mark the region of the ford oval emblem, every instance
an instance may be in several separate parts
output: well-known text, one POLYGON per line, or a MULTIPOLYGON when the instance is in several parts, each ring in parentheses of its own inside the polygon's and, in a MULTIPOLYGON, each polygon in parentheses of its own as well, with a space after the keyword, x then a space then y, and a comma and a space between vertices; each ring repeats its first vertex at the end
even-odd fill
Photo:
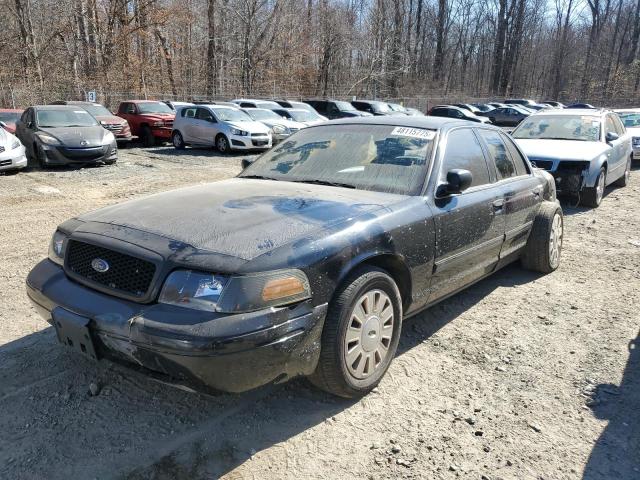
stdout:
POLYGON ((88 141, 84 140, 80 142, 81 147, 82 146, 86 146, 88 145, 88 141))
POLYGON ((99 258, 96 258, 92 260, 91 265, 94 270, 100 273, 104 273, 108 271, 110 267, 108 263, 108 262, 103 259, 99 258))

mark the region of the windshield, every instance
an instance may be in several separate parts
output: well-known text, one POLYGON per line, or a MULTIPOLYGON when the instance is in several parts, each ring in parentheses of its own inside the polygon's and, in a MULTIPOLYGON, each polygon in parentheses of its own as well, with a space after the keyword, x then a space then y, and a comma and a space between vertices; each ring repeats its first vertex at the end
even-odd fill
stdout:
POLYGON ((259 177, 285 181, 338 184, 366 190, 413 195, 419 194, 426 174, 426 165, 432 149, 435 130, 384 125, 355 125, 326 125, 304 129, 295 134, 278 146, 260 157, 256 162, 242 172, 241 177, 259 177))
POLYGON ((138 108, 140 113, 145 114, 161 113, 172 114, 176 113, 169 106, 164 103, 160 102, 145 102, 143 103, 138 103, 138 108))
POLYGON ((39 127, 77 127, 94 126, 98 124, 95 118, 86 111, 80 108, 76 110, 69 109, 59 110, 45 110, 37 111, 37 123, 39 127))
POLYGON ((82 105, 81 108, 82 108, 89 112, 91 115, 96 116, 112 116, 112 113, 102 105, 82 105))
POLYGON ((252 119, 247 114, 240 110, 232 108, 218 108, 212 107, 212 110, 220 121, 251 121, 252 119))
POLYGON ((255 120, 282 120, 283 118, 274 112, 270 110, 262 109, 256 109, 254 110, 247 110, 248 115, 255 120))
POLYGON ((526 118, 522 123, 512 134, 513 138, 526 139, 548 139, 565 140, 588 141, 599 141, 600 135, 600 118, 592 116, 570 116, 566 115, 558 116, 536 116, 526 118))
POLYGON ((19 118, 20 114, 19 112, 0 112, 0 121, 2 121, 6 123, 16 123, 19 118))
POLYGON ((340 101, 336 101, 334 102, 337 108, 341 111, 356 111, 355 107, 348 102, 340 101))
POLYGON ((307 122, 321 120, 320 116, 309 111, 295 110, 289 110, 288 112, 295 121, 303 122, 307 122))
MULTIPOLYGON (((631 112, 629 113, 618 113, 619 117, 623 122, 625 127, 635 128, 640 126, 640 113, 631 112)), ((2 115, 0 112, 0 119, 2 115)))

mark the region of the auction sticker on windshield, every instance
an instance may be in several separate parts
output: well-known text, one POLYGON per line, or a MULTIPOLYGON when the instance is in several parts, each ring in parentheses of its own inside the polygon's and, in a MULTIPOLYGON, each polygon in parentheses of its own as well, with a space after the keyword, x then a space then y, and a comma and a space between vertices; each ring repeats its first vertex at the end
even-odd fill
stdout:
POLYGON ((391 135, 402 136, 432 140, 435 136, 435 132, 431 130, 422 129, 418 128, 402 127, 396 127, 392 130, 391 135))

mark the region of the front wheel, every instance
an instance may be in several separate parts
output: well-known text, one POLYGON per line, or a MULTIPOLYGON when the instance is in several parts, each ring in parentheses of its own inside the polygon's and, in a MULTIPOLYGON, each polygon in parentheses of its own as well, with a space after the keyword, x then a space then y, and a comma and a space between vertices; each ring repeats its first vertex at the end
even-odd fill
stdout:
POLYGON ((363 396, 372 390, 380 381, 387 370, 396 352, 401 331, 402 315, 402 306, 400 293, 393 279, 383 270, 373 267, 364 267, 354 272, 345 282, 330 304, 322 334, 320 358, 315 371, 309 378, 316 386, 332 394, 347 398, 363 396))
POLYGON ((176 149, 181 150, 185 149, 185 143, 182 136, 180 132, 176 131, 172 133, 172 141, 173 145, 176 149))
POLYGON ((596 179, 595 186, 583 189, 581 201, 582 204, 593 208, 597 208, 601 204, 604 194, 605 187, 606 183, 606 172, 603 166, 600 171, 596 179))
POLYGON ((229 152, 230 151, 230 147, 229 142, 225 135, 221 134, 219 134, 216 138, 216 147, 219 152, 223 154, 225 154, 229 152))
POLYGON ((142 129, 142 134, 141 136, 144 147, 151 148, 149 147, 154 147, 156 143, 155 138, 150 127, 146 125, 144 125, 142 129))
POLYGON ((544 202, 541 206, 534 220, 530 234, 521 259, 521 263, 525 268, 543 273, 550 273, 557 269, 559 265, 564 233, 563 226, 563 213, 561 207, 553 202, 544 202))

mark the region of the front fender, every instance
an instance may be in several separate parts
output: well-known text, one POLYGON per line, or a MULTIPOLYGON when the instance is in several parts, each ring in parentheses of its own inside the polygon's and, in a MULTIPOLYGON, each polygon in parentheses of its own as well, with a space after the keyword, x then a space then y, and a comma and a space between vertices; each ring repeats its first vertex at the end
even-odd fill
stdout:
POLYGON ((594 187, 596 183, 596 180, 601 169, 604 165, 606 171, 608 166, 607 163, 608 157, 606 154, 602 154, 596 159, 591 162, 589 169, 585 171, 584 176, 583 187, 594 187))

